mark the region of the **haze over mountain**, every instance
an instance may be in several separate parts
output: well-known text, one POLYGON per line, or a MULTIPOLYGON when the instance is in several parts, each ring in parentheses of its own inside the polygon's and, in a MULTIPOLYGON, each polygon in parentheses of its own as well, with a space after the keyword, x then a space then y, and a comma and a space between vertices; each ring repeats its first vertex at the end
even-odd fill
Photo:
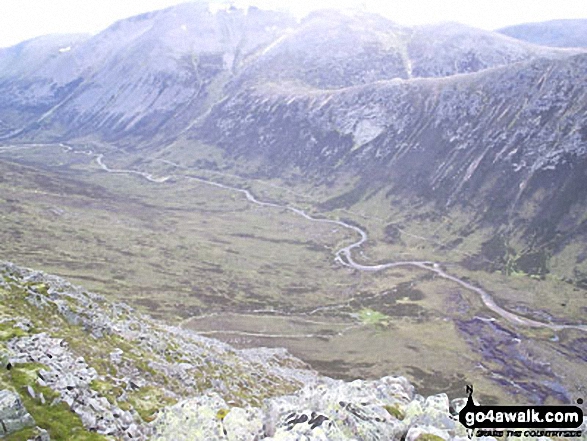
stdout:
POLYGON ((280 13, 251 9, 248 13, 235 9, 211 13, 205 5, 190 3, 120 21, 94 37, 71 44, 65 41, 61 48, 52 47, 55 37, 42 38, 23 44, 36 60, 43 60, 39 69, 31 69, 27 59, 20 58, 22 66, 11 61, 16 48, 3 49, 0 54, 4 68, 0 73, 2 97, 2 125, 0 135, 5 139, 19 135, 66 139, 99 133, 108 141, 132 136, 150 140, 155 133, 174 137, 209 106, 222 97, 222 87, 228 83, 227 91, 246 84, 292 80, 311 87, 329 89, 397 78, 443 76, 484 69, 539 57, 556 57, 568 55, 565 51, 528 45, 488 32, 450 24, 412 29, 400 27, 378 16, 335 13, 313 13, 298 26, 293 18, 280 13), (47 45, 45 50, 36 49, 41 43, 47 45))
POLYGON ((546 46, 559 47, 587 47, 587 19, 568 19, 564 20, 554 20, 545 22, 521 24, 500 29, 499 32, 505 35, 532 43, 546 46))
MULTIPOLYGON (((239 347, 284 346, 325 375, 346 380, 380 376, 397 367, 420 387, 460 396, 465 381, 476 381, 487 402, 571 403, 585 382, 587 247, 587 48, 575 47, 584 22, 577 21, 562 38, 536 38, 523 26, 492 32, 454 23, 408 27, 374 14, 354 11, 317 11, 301 20, 282 12, 189 3, 119 21, 96 35, 50 35, 0 50, 0 242, 6 259, 55 273, 189 329, 215 335, 239 347)), ((79 345, 114 307, 60 279, 5 263, 0 287, 12 310, 53 333, 52 325, 21 301, 59 308, 59 323, 70 320, 73 309, 87 318, 88 329, 71 328, 79 345)), ((201 360, 209 365, 212 343, 187 353, 172 349, 188 340, 178 329, 161 330, 155 340, 147 336, 161 325, 143 326, 130 310, 104 326, 137 341, 136 347, 110 337, 91 362, 99 366, 104 354, 119 363, 119 346, 136 357, 125 368, 151 375, 151 382, 176 400, 186 397, 176 383, 169 385, 135 351, 145 336, 146 351, 157 349, 158 363, 181 377, 201 360)), ((210 364, 227 367, 203 376, 200 391, 215 391, 220 399, 193 405, 212 410, 211 431, 224 425, 223 406, 244 390, 242 406, 253 403, 253 360, 238 371, 239 359, 228 346, 219 346, 222 357, 210 364)), ((393 439, 404 439, 411 426, 394 422, 404 416, 378 402, 368 426, 375 439, 387 439, 378 423, 394 423, 393 439)), ((299 361, 281 353, 272 366, 277 372, 291 360, 296 377, 280 376, 287 388, 260 392, 265 399, 291 392, 310 375, 299 361)), ((268 414, 273 426, 259 429, 264 435, 290 430, 283 411, 246 409, 256 428, 268 414)), ((25 344, 20 352, 37 351, 38 342, 25 325, 25 344)), ((442 400, 442 419, 449 399, 416 403, 431 409, 442 400)), ((125 394, 103 386, 124 408, 125 394)), ((311 387, 307 397, 293 400, 304 406, 316 397, 311 387)), ((157 398, 149 419, 168 402, 157 398)), ((356 415, 338 396, 335 404, 356 415)), ((119 427, 121 433, 130 430, 132 419, 119 427)), ((559 26, 552 22, 538 25, 543 29, 559 26)))
MULTIPOLYGON (((341 170, 360 179, 350 198, 335 199, 330 206, 349 206, 371 192, 384 191, 394 195, 405 194, 431 201, 444 211, 456 206, 473 207, 477 212, 468 227, 490 224, 496 234, 521 234, 524 252, 537 258, 542 272, 545 256, 563 252, 569 243, 585 237, 584 203, 587 192, 581 184, 585 174, 586 57, 579 49, 558 49, 530 44, 500 34, 451 23, 407 28, 375 15, 329 11, 313 13, 299 23, 285 14, 251 8, 247 11, 230 8, 211 13, 204 5, 190 3, 120 21, 94 37, 43 37, 0 51, 0 137, 5 141, 73 142, 77 140, 103 140, 127 149, 145 149, 151 154, 178 137, 187 136, 221 147, 227 157, 243 157, 264 163, 264 175, 281 176, 293 166, 309 177, 319 172, 333 181, 341 170)), ((574 267, 565 276, 580 280, 586 277, 574 267)))

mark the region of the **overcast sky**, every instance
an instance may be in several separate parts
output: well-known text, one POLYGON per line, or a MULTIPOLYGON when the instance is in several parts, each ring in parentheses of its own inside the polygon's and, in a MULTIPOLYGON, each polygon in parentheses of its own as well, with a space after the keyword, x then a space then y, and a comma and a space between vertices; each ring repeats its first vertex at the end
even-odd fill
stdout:
MULTIPOLYGON (((239 0, 232 2, 238 5, 246 2, 265 8, 278 8, 289 7, 296 15, 301 16, 314 9, 338 7, 361 7, 373 12, 378 12, 401 24, 409 25, 447 21, 455 21, 486 29, 494 29, 513 24, 563 18, 587 18, 587 0, 374 0, 239 0)), ((0 47, 9 46, 36 36, 53 33, 97 33, 118 19, 186 2, 186 0, 0 0, 0 47)))

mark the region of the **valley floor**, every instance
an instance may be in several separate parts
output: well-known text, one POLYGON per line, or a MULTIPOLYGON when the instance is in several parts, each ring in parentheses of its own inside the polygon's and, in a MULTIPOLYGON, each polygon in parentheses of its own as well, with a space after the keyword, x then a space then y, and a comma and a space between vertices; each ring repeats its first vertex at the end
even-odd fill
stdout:
POLYGON ((443 252, 433 241, 442 239, 442 225, 436 225, 438 234, 428 240, 416 224, 403 229, 397 242, 385 242, 381 233, 394 217, 366 203, 346 212, 320 213, 314 200, 299 195, 305 190, 200 170, 186 170, 161 161, 147 173, 111 160, 106 148, 99 154, 85 147, 40 146, 0 146, 0 209, 3 258, 68 277, 99 292, 118 298, 157 316, 244 348, 260 346, 285 347, 323 373, 339 378, 377 378, 390 373, 407 375, 425 394, 445 391, 454 397, 463 396, 465 384, 474 383, 482 401, 509 403, 572 402, 585 382, 584 349, 585 325, 581 325, 584 291, 553 279, 541 281, 465 269, 454 256, 468 251, 443 252), (373 268, 391 259, 412 264, 373 268))

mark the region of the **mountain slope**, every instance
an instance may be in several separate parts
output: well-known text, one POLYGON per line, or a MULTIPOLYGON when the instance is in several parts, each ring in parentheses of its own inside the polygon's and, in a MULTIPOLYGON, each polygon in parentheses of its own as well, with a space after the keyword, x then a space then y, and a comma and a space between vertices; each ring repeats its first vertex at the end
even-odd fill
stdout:
MULTIPOLYGON (((73 38, 70 50, 58 52, 67 41, 54 36, 0 51, 0 139, 16 141, 100 142, 152 154, 184 135, 222 148, 227 158, 250 158, 265 164, 268 175, 276 177, 293 166, 323 182, 336 173, 348 173, 360 181, 350 194, 331 200, 325 207, 349 206, 361 200, 362 195, 379 191, 432 201, 440 211, 459 206, 477 211, 469 227, 489 226, 498 235, 519 239, 524 254, 533 256, 525 272, 544 274, 549 255, 564 253, 570 243, 585 236, 584 210, 585 128, 585 58, 578 49, 544 48, 495 33, 450 23, 412 28, 401 27, 381 17, 361 13, 317 12, 298 23, 288 15, 251 8, 246 11, 232 8, 212 12, 207 5, 190 3, 120 21, 93 38, 73 38), (32 58, 43 60, 35 71, 26 67, 32 58)), ((578 281, 587 279, 582 250, 567 257, 574 261, 563 276, 578 281)), ((499 259, 503 266, 509 257, 501 251, 499 259)))
POLYGON ((442 77, 459 74, 475 72, 483 70, 538 58, 547 58, 568 56, 573 52, 557 51, 552 49, 521 42, 501 35, 495 32, 485 31, 456 23, 448 23, 415 27, 408 43, 408 52, 412 66, 412 75, 416 77, 442 77))
POLYGON ((25 44, 31 54, 16 47, 2 50, 0 56, 0 139, 59 141, 98 139, 126 147, 148 143, 152 146, 175 138, 226 95, 254 84, 289 81, 305 87, 332 89, 398 78, 444 76, 477 71, 541 57, 554 58, 570 55, 570 51, 535 46, 496 34, 453 24, 414 28, 402 27, 378 16, 368 14, 328 12, 314 13, 299 24, 286 14, 250 8, 246 10, 231 8, 213 11, 204 3, 189 3, 119 21, 97 35, 86 39, 74 39, 75 44, 47 38, 25 44))
MULTIPOLYGON (((585 131, 587 108, 587 84, 582 74, 587 68, 587 55, 553 61, 544 60, 483 72, 465 77, 385 82, 333 92, 295 92, 279 87, 261 87, 241 92, 215 107, 200 130, 194 131, 192 136, 223 148, 229 155, 263 161, 264 176, 280 176, 295 166, 322 182, 335 180, 338 172, 359 176, 357 187, 370 192, 384 189, 391 194, 432 200, 441 211, 460 206, 472 208, 477 214, 471 225, 488 224, 496 227, 496 232, 509 226, 521 232, 527 245, 552 254, 572 241, 584 241, 587 226, 585 206, 587 191, 581 184, 587 177, 587 135, 585 131)), ((334 200, 329 208, 348 207, 358 200, 334 200)))
POLYGON ((42 69, 48 64, 59 57, 63 58, 67 52, 80 45, 91 36, 82 34, 63 35, 56 34, 39 37, 23 42, 11 47, 0 49, 0 81, 10 78, 16 75, 28 74, 28 76, 42 69))
POLYGON ((186 439, 201 441, 306 439, 310 440, 381 439, 396 441, 403 439, 462 439, 467 430, 453 418, 466 400, 457 399, 450 403, 445 393, 425 398, 414 393, 414 387, 403 377, 385 377, 379 380, 347 383, 318 376, 301 362, 282 350, 260 349, 236 350, 226 344, 157 322, 136 312, 124 304, 110 302, 56 277, 0 261, 0 413, 3 418, 0 435, 10 440, 43 438, 95 441, 114 439, 129 440, 170 440, 186 439))
POLYGON ((33 415, 46 430, 57 432, 57 439, 87 439, 75 434, 82 426, 88 431, 123 439, 145 439, 151 430, 146 423, 152 421, 159 410, 191 396, 214 393, 233 405, 260 404, 264 398, 295 392, 303 383, 312 384, 319 378, 301 362, 283 351, 266 349, 238 351, 223 343, 170 327, 137 313, 128 306, 120 303, 110 304, 101 297, 70 284, 62 279, 2 262, 0 268, 0 355, 1 359, 0 389, 13 389, 19 393, 33 415), (70 416, 67 420, 59 413, 63 407, 70 416), (65 433, 60 424, 67 427, 72 433, 65 433))
POLYGON ((323 11, 311 14, 293 31, 284 35, 264 51, 258 59, 248 65, 236 81, 239 86, 244 81, 258 83, 277 83, 289 81, 320 89, 335 89, 397 78, 404 79, 416 77, 442 77, 478 71, 542 57, 569 56, 572 52, 556 50, 524 43, 493 32, 485 31, 454 23, 449 23, 411 28, 400 26, 379 16, 354 12, 323 11))
POLYGON ((72 48, 57 59, 52 59, 37 71, 25 69, 12 72, 1 85, 0 114, 19 112, 33 106, 35 111, 31 117, 9 122, 0 135, 49 138, 57 136, 64 138, 98 135, 107 140, 128 144, 130 135, 142 139, 150 139, 167 125, 170 132, 176 134, 201 112, 215 80, 222 82, 221 74, 236 69, 239 64, 259 47, 272 41, 279 32, 294 23, 290 17, 278 13, 253 10, 247 13, 241 10, 225 10, 212 13, 205 4, 190 3, 120 21, 99 34, 72 48))
POLYGON ((538 23, 530 23, 507 27, 496 31, 506 35, 521 40, 544 46, 561 47, 587 47, 587 19, 570 19, 566 20, 555 20, 538 23))
POLYGON ((245 67, 244 71, 237 79, 238 86, 245 82, 253 82, 257 83, 290 81, 322 89, 332 89, 392 78, 406 78, 410 76, 409 60, 406 51, 406 41, 409 37, 410 29, 399 26, 379 16, 369 14, 347 13, 332 10, 312 13, 294 29, 284 34, 264 50, 256 60, 245 67))

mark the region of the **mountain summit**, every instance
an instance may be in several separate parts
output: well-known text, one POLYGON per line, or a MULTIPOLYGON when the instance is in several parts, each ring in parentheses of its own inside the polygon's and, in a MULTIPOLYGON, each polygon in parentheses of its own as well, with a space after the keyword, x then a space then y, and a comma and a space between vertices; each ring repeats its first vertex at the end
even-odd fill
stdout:
POLYGON ((385 80, 451 76, 541 58, 557 58, 567 56, 570 51, 535 46, 492 33, 454 24, 408 28, 397 25, 376 15, 330 11, 316 12, 300 22, 285 14, 252 8, 245 10, 230 8, 213 11, 203 3, 188 3, 119 21, 92 38, 74 37, 64 42, 50 35, 0 51, 0 139, 45 140, 68 140, 92 136, 123 145, 154 139, 162 140, 176 137, 227 94, 237 93, 250 85, 272 83, 286 83, 315 89, 337 89, 385 80))

